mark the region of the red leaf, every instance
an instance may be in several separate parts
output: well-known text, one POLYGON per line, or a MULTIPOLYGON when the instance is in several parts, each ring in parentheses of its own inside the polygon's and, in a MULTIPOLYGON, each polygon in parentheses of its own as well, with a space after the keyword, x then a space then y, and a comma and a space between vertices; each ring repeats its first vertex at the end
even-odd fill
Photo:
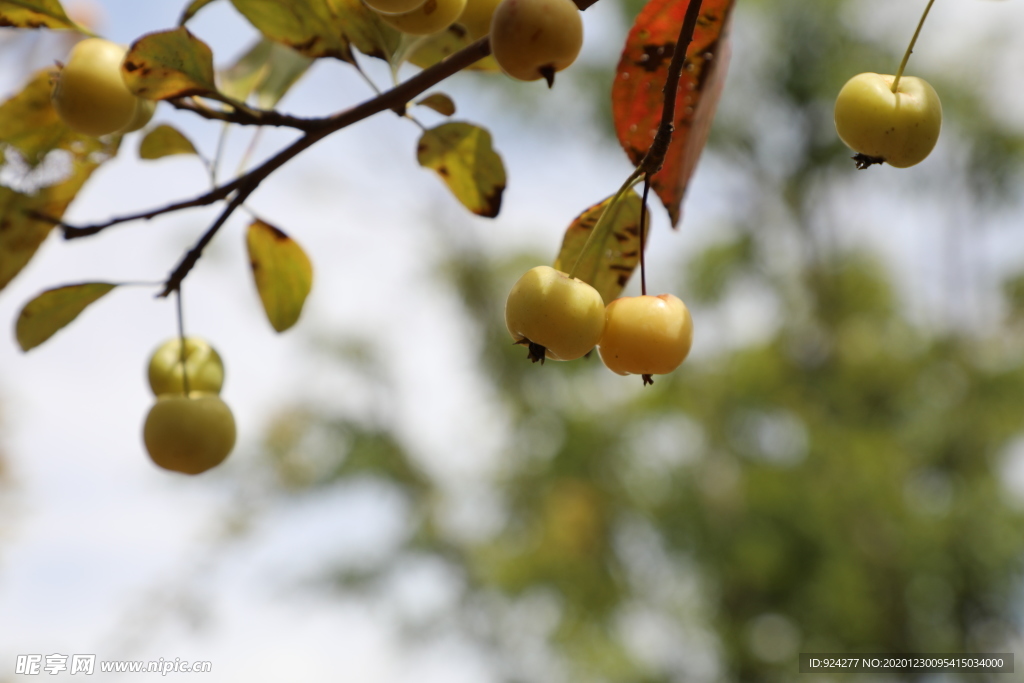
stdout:
MULTIPOLYGON (((668 211, 674 227, 680 220, 682 201, 687 185, 708 137, 717 104, 721 94, 729 58, 728 23, 735 0, 703 0, 693 39, 687 51, 687 65, 682 74, 677 94, 673 137, 662 170, 652 177, 652 187, 668 211)), ((620 142, 634 165, 642 159, 655 136, 663 111, 663 89, 675 44, 690 0, 649 0, 637 18, 628 36, 617 70, 612 90, 612 108, 614 124, 620 142)))

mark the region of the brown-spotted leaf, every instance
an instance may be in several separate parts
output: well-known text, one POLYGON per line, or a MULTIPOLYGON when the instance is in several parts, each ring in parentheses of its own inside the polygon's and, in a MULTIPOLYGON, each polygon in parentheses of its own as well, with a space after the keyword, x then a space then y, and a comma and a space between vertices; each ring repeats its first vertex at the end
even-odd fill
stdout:
POLYGON ((597 289, 607 304, 619 296, 639 262, 640 252, 640 222, 642 198, 634 191, 630 191, 612 207, 612 212, 601 225, 599 234, 594 234, 594 228, 611 203, 612 196, 588 208, 574 219, 566 231, 560 251, 554 263, 554 269, 570 273, 597 289), (587 244, 593 233, 593 242, 587 244))
POLYGON ((442 93, 433 93, 417 101, 416 105, 425 106, 445 116, 450 116, 454 115, 456 111, 456 107, 453 101, 449 96, 442 93))
POLYGON ((207 5, 212 3, 215 0, 193 0, 186 8, 179 19, 178 24, 179 26, 183 26, 200 10, 207 5))
POLYGON ((197 154, 197 150, 188 138, 174 127, 166 124, 161 124, 148 132, 142 140, 139 147, 139 157, 148 160, 153 160, 173 155, 184 154, 197 154))
POLYGON ((276 331, 281 332, 295 324, 300 315, 307 296, 311 290, 313 273, 310 259, 298 244, 281 230, 261 220, 256 220, 249 226, 247 234, 247 247, 255 283, 269 321, 276 331))
POLYGON ((420 165, 432 169, 438 173, 459 201, 475 214, 487 217, 496 217, 500 210, 502 194, 506 185, 506 175, 501 157, 493 150, 491 137, 488 131, 475 125, 453 121, 425 131, 418 144, 417 153, 420 165))
POLYGON ((306 73, 313 60, 280 43, 261 38, 233 65, 220 73, 219 84, 222 92, 235 99, 244 102, 253 96, 256 106, 262 109, 272 109, 296 82, 306 73))
POLYGON ((122 72, 129 89, 137 96, 155 100, 162 100, 194 95, 204 95, 216 93, 212 51, 205 43, 194 36, 184 26, 176 29, 148 34, 136 41, 129 50, 122 65, 122 72))
MULTIPOLYGON (((687 51, 687 66, 683 71, 677 93, 673 137, 662 170, 652 178, 652 187, 667 209, 673 225, 678 224, 685 190, 707 139, 723 85, 729 57, 728 23, 735 0, 703 0, 693 40, 687 51)), ((614 124, 620 142, 634 164, 638 163, 648 150, 660 122, 663 109, 663 90, 669 66, 689 0, 649 0, 640 13, 630 31, 617 68, 612 90, 612 107, 614 124)))
POLYGON ((71 322, 88 306, 114 289, 115 284, 94 282, 62 286, 41 293, 26 304, 19 313, 16 323, 16 338, 23 351, 27 351, 47 341, 51 336, 71 322))
MULTIPOLYGON (((467 46, 472 42, 469 37, 465 28, 457 23, 445 30, 425 38, 417 44, 413 52, 408 55, 408 61, 418 67, 426 69, 467 46)), ((467 68, 470 70, 496 72, 500 72, 500 68, 492 56, 487 56, 467 68)))
POLYGON ((58 0, 0 0, 0 26, 24 28, 76 29, 75 22, 69 18, 58 0))
POLYGON ((359 0, 291 0, 285 3, 278 0, 231 0, 236 9, 244 16, 268 39, 282 43, 310 58, 332 57, 354 63, 352 45, 366 55, 388 60, 400 44, 400 34, 383 23, 376 14, 359 0))

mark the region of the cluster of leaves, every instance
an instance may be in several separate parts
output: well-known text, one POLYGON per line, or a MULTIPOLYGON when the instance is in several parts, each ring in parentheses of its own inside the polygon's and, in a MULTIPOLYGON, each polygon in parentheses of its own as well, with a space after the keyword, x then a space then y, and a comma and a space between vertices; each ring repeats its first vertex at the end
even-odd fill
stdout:
MULTIPOLYGON (((162 297, 177 291, 219 229, 266 177, 324 137, 384 110, 408 117, 413 100, 435 84, 466 67, 494 71, 486 38, 469 45, 459 25, 424 40, 410 42, 359 1, 297 0, 286 3, 232 0, 233 6, 262 36, 233 64, 217 72, 211 48, 184 25, 209 2, 192 2, 184 11, 177 28, 148 34, 133 42, 122 66, 126 84, 136 96, 165 102, 208 119, 246 126, 287 126, 302 132, 302 137, 256 167, 194 199, 86 226, 63 223, 63 214, 92 171, 117 153, 121 138, 99 141, 71 134, 53 112, 48 95, 48 73, 42 72, 0 109, 0 149, 7 159, 33 168, 70 151, 72 171, 21 192, 5 187, 4 224, 0 237, 0 288, 21 270, 56 225, 68 239, 88 236, 118 224, 218 202, 226 204, 221 214, 162 284, 162 297), (398 68, 408 60, 425 70, 356 107, 321 118, 297 118, 273 109, 317 59, 337 58, 359 69, 357 53, 388 61, 397 79, 398 68)), ((675 225, 685 189, 707 136, 725 73, 728 22, 734 0, 709 0, 702 5, 684 0, 656 0, 637 18, 623 51, 611 96, 619 138, 634 165, 640 163, 657 130, 669 144, 653 182, 675 225), (672 56, 687 12, 701 9, 678 87, 666 88, 672 56), (673 110, 665 105, 663 91, 676 93, 673 110)), ((499 213, 507 176, 487 130, 467 122, 448 122, 424 131, 415 150, 420 165, 436 172, 467 210, 491 218, 499 213)), ((608 301, 618 295, 634 269, 639 249, 634 230, 625 238, 621 222, 635 223, 639 213, 635 197, 626 201, 629 218, 599 221, 603 208, 611 205, 619 217, 621 192, 585 211, 570 226, 557 264, 569 270, 578 265, 608 301), (616 251, 598 248, 615 238, 621 243, 616 251), (593 226, 591 246, 584 250, 587 225, 593 226)), ((280 229, 258 219, 250 225, 248 241, 255 282, 272 325, 280 332, 296 322, 312 283, 312 264, 299 246, 280 229)), ((17 322, 19 344, 26 350, 39 345, 117 284, 90 281, 54 288, 28 303, 17 322)), ((57 0, 0 2, 0 24, 25 28, 84 30, 69 19, 57 0)), ((148 161, 175 154, 199 154, 183 133, 164 123, 146 130, 139 146, 139 157, 148 161)), ((414 102, 449 117, 456 109, 450 97, 435 92, 414 102)))

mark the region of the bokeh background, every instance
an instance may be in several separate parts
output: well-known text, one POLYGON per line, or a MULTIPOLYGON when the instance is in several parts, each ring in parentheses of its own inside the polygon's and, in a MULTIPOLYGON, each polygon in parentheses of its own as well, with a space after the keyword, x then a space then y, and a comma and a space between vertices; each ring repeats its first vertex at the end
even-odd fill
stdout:
MULTIPOLYGON (((247 208, 295 237, 315 259, 315 286, 298 327, 278 337, 263 317, 247 268, 242 213, 223 231, 184 286, 187 329, 213 341, 227 361, 226 398, 240 423, 241 441, 227 464, 197 479, 173 475, 151 466, 141 445, 141 423, 152 400, 143 373, 150 351, 175 332, 174 306, 145 288, 119 289, 41 347, 22 355, 11 335, 0 342, 0 682, 30 680, 13 674, 17 654, 96 654, 98 659, 209 659, 215 681, 503 682, 840 681, 796 673, 799 652, 1022 652, 1024 539, 1024 121, 1024 4, 1010 0, 937 1, 907 71, 929 79, 943 98, 945 122, 938 148, 917 168, 855 170, 830 121, 833 96, 855 72, 895 71, 924 2, 741 0, 733 17, 734 56, 712 138, 690 187, 679 231, 656 209, 649 251, 649 286, 681 295, 695 315, 696 345, 684 368, 648 387, 606 371, 597 360, 531 365, 507 337, 502 318, 504 295, 525 268, 552 261, 571 218, 615 190, 631 170, 611 131, 608 94, 618 53, 639 1, 602 0, 587 11, 585 55, 553 88, 463 73, 439 87, 457 101, 458 117, 489 128, 510 175, 503 210, 495 221, 469 216, 415 159, 416 126, 386 113, 327 139, 263 184, 247 208)), ((21 304, 46 287, 84 280, 159 280, 216 215, 198 209, 67 243, 54 236, 0 296, 0 318, 12 325, 21 304)), ((68 212, 69 221, 87 222, 203 192, 209 176, 195 157, 139 162, 129 137, 119 159, 101 168, 68 212)), ((322 62, 281 102, 282 110, 310 115, 339 110, 372 96, 367 84, 346 64, 322 62)), ((87 7, 104 36, 121 42, 173 25, 182 8, 175 1, 108 0, 87 7)), ((14 93, 27 73, 67 54, 67 36, 0 32, 3 91, 14 93)), ((190 24, 226 66, 257 36, 226 2, 215 2, 190 24)), ((256 160, 289 141, 287 131, 230 131, 221 167, 230 174, 254 143, 256 160)), ((161 107, 156 121, 175 123, 212 157, 221 126, 161 107)), ((372 80, 387 85, 387 67, 362 60, 372 80)), ((984 680, 951 674, 926 680, 984 680)))

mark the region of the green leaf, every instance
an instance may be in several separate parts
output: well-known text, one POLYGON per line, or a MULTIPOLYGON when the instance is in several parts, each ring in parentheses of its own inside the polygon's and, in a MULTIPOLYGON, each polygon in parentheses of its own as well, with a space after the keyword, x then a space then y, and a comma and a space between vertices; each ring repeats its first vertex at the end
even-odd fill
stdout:
POLYGON ((197 154, 195 147, 180 131, 167 124, 161 124, 147 133, 139 145, 139 156, 143 159, 152 160, 179 154, 197 154))
POLYGON ((490 133, 484 129, 467 123, 453 122, 426 131, 420 139, 417 150, 418 160, 421 165, 437 172, 455 195, 470 211, 482 216, 493 217, 498 215, 506 182, 506 175, 501 157, 493 150, 490 133))
POLYGON ((311 58, 332 57, 355 63, 351 48, 353 46, 366 55, 388 60, 398 47, 401 34, 383 23, 375 13, 358 0, 292 0, 284 4, 278 0, 231 0, 236 9, 244 16, 268 39, 282 43, 311 58))
POLYGON ((247 247, 255 283, 269 321, 276 331, 281 332, 296 324, 312 285, 312 265, 308 257, 299 245, 281 230, 261 220, 256 220, 249 227, 247 234, 247 247))
POLYGON ((207 5, 212 3, 215 0, 193 0, 183 12, 178 22, 178 26, 183 26, 200 10, 207 5))
POLYGON ((449 96, 442 93, 434 93, 423 98, 416 102, 416 105, 425 106, 445 116, 452 116, 456 112, 456 108, 454 102, 449 96))
POLYGON ((612 207, 612 212, 588 248, 583 258, 577 263, 595 226, 614 198, 609 197, 587 209, 572 221, 565 234, 554 268, 567 273, 572 272, 577 277, 597 289, 607 304, 619 296, 639 262, 640 248, 640 235, 641 197, 635 191, 631 191, 612 207))
POLYGON ((222 92, 235 99, 243 102, 255 95, 256 106, 262 109, 272 109, 288 91, 306 72, 312 63, 311 59, 282 44, 261 38, 232 66, 220 73, 220 84, 222 92))
POLYGON ((18 316, 16 323, 16 338, 23 351, 27 351, 43 343, 58 331, 74 320, 85 308, 111 291, 117 285, 106 283, 81 283, 83 284, 68 285, 48 290, 35 297, 24 306, 18 316))
POLYGON ((148 34, 135 42, 128 51, 122 69, 126 84, 135 95, 155 100, 162 100, 193 95, 206 95, 216 93, 212 53, 211 48, 182 27, 172 30, 148 34))
POLYGON ((75 29, 77 25, 69 18, 58 0, 0 0, 0 26, 27 28, 75 29))

